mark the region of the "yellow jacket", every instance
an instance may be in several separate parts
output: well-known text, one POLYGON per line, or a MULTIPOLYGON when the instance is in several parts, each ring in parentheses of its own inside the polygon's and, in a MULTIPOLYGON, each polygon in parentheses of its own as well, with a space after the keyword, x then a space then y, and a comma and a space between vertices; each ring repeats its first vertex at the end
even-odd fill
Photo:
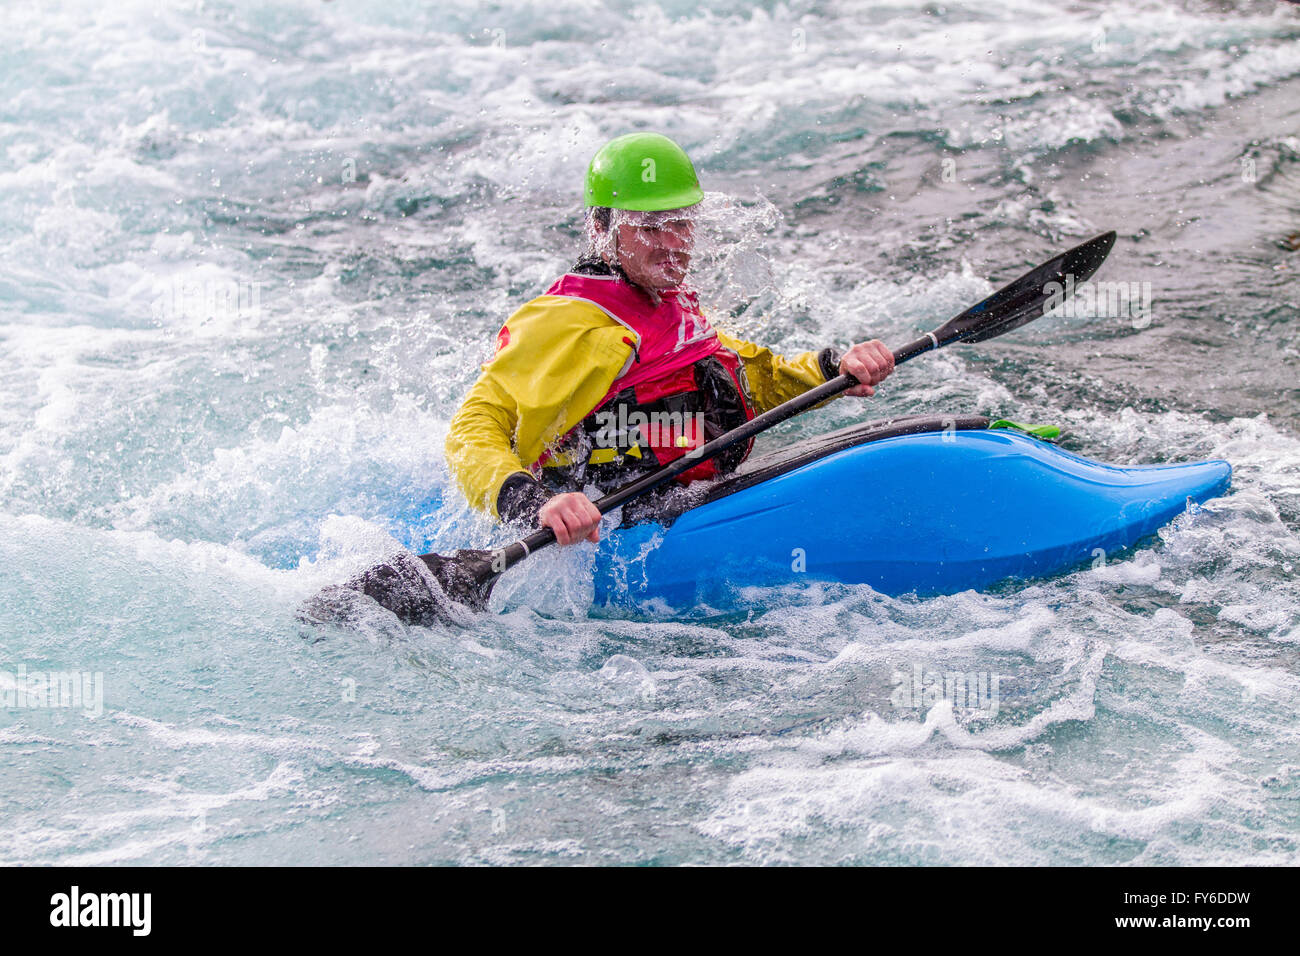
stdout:
MULTIPOLYGON (((495 357, 487 363, 449 425, 445 451, 450 471, 471 505, 496 517, 497 498, 503 482, 513 473, 524 472, 552 445, 591 413, 613 384, 631 365, 635 349, 625 341, 632 333, 595 304, 567 296, 543 295, 525 304, 507 320, 495 357)), ((826 381, 816 353, 810 351, 788 360, 764 347, 717 332, 721 344, 737 353, 743 363, 756 413, 766 411, 826 381)))

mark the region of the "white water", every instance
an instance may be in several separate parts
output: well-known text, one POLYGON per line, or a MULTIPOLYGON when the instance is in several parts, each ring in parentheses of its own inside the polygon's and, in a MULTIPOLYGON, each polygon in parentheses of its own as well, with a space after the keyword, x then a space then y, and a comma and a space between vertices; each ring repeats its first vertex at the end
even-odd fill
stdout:
POLYGON ((513 4, 461 9, 305 2, 264 4, 46 4, 5 7, 0 28, 0 693, 20 669, 103 674, 103 709, 0 707, 0 859, 13 863, 843 862, 1184 864, 1297 862, 1300 420, 1296 415, 1296 258, 1275 241, 1299 226, 1300 13, 1284 3, 916 4, 513 4), (735 330, 791 352, 876 335, 892 343, 955 313, 1054 248, 1117 227, 1112 278, 1156 285, 1155 323, 1138 329, 1103 319, 1051 319, 996 348, 931 355, 901 370, 870 406, 838 403, 782 427, 767 443, 896 412, 966 411, 1065 424, 1068 448, 1117 463, 1224 457, 1235 465, 1234 491, 1137 551, 1050 581, 921 601, 820 584, 759 595, 753 615, 625 622, 589 613, 582 550, 542 553, 502 584, 499 611, 464 629, 409 629, 377 615, 363 633, 309 641, 292 618, 297 601, 398 541, 448 550, 489 536, 448 488, 441 437, 503 317, 562 272, 575 250, 580 174, 599 142, 636 126, 669 132, 696 155, 706 187, 744 211, 731 244, 704 258, 700 283, 735 330), (942 702, 897 707, 895 673, 1000 675, 996 715, 942 702))

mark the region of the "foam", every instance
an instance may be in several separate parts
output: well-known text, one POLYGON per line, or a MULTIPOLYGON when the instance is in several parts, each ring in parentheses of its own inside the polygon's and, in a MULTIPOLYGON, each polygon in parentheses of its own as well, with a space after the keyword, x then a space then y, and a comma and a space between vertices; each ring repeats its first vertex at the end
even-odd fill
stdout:
MULTIPOLYGON (((689 146, 718 215, 702 236, 697 278, 720 325, 790 353, 873 336, 904 341, 989 294, 1020 253, 1092 231, 1095 209, 1134 211, 1080 177, 1094 158, 1163 153, 1299 71, 1294 10, 1193 8, 1163 0, 1074 9, 1023 0, 923 11, 922 0, 828 10, 719 3, 691 11, 572 0, 486 10, 413 4, 174 8, 143 2, 15 7, 0 42, 16 88, 0 131, 0 527, 6 660, 104 671, 106 720, 16 711, 0 745, 32 772, 14 775, 0 855, 11 863, 117 863, 646 861, 1263 864, 1292 862, 1297 683, 1300 445, 1284 424, 1248 418, 1134 407, 1107 415, 1063 396, 1032 339, 1008 337, 1005 351, 947 350, 905 367, 873 403, 837 402, 785 427, 774 442, 880 415, 944 408, 1062 422, 1082 453, 1123 463, 1223 456, 1235 465, 1234 489, 1131 552, 1048 582, 923 600, 828 584, 755 592, 755 614, 619 620, 590 611, 590 548, 548 549, 500 582, 491 613, 460 629, 406 627, 376 607, 359 632, 298 630, 296 602, 401 545, 448 551, 504 538, 458 497, 441 458, 445 428, 503 319, 572 262, 582 171, 595 146, 632 125, 665 131, 689 146), (895 668, 1008 674, 996 716, 937 702, 904 714, 885 708, 895 668), (263 283, 260 316, 154 314, 158 283, 263 283), (483 811, 509 804, 514 831, 494 834, 483 811), (957 156, 960 183, 943 185, 932 166, 957 156)), ((1294 159, 1282 139, 1266 150, 1283 173, 1294 159)))

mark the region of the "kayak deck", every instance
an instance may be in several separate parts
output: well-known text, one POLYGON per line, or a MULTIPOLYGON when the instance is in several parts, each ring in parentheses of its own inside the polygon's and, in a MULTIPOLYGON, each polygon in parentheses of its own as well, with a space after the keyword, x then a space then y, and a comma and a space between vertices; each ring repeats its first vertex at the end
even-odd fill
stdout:
POLYGON ((1084 561, 1132 546, 1182 513, 1189 504, 1221 495, 1229 485, 1232 468, 1224 461, 1124 467, 1090 461, 1016 432, 988 429, 988 420, 972 416, 916 416, 843 429, 753 462, 740 473, 688 497, 654 521, 621 528, 608 536, 597 552, 595 580, 597 605, 680 608, 701 603, 722 609, 736 604, 737 589, 813 580, 869 585, 884 594, 937 594, 984 588, 1009 578, 1035 578, 1061 572, 1084 561))

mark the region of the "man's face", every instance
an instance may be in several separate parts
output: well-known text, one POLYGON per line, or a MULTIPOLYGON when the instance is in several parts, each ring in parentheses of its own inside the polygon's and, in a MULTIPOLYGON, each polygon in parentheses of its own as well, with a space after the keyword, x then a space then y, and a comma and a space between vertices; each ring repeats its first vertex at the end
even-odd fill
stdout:
POLYGON ((676 289, 684 279, 689 267, 693 242, 693 228, 691 220, 685 216, 674 217, 672 213, 624 214, 619 216, 615 229, 618 263, 631 281, 643 287, 659 292, 676 289))

